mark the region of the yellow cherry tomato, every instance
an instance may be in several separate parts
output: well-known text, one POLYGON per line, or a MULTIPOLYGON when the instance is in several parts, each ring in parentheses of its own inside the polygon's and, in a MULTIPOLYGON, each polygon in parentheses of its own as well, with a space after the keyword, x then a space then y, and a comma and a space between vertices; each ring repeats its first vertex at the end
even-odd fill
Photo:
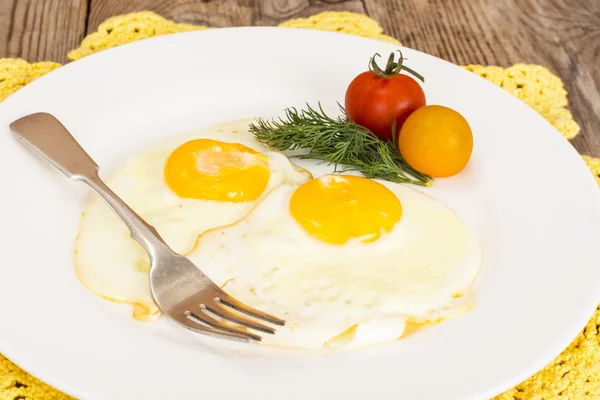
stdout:
POLYGON ((401 129, 398 140, 399 149, 403 157, 410 166, 422 173, 435 177, 450 177, 460 172, 467 164, 471 156, 473 145, 473 138, 471 129, 468 123, 461 114, 447 107, 436 105, 429 105, 414 111, 407 119, 401 129))

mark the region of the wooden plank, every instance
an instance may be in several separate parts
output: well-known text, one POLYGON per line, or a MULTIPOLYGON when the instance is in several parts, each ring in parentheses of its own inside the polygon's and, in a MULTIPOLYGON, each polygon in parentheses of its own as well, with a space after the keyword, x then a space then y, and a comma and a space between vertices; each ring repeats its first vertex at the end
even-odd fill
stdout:
POLYGON ((87 13, 87 0, 0 0, 0 57, 21 57, 31 62, 38 61, 51 61, 66 62, 66 55, 68 51, 76 47, 84 37, 87 13))
POLYGON ((507 66, 519 62, 539 64, 545 66, 562 78, 569 93, 570 109, 583 132, 571 142, 581 153, 600 157, 600 39, 600 9, 597 0, 390 0, 364 0, 367 13, 381 23, 387 33, 400 39, 406 46, 420 50, 459 64, 481 64, 507 66))
POLYGON ((297 0, 257 0, 259 8, 259 19, 256 25, 275 25, 290 19, 297 18, 304 18, 326 11, 347 11, 359 13, 366 13, 363 1, 358 0, 354 1, 350 0, 325 0, 319 1, 297 0))
POLYGON ((232 0, 209 1, 169 0, 136 0, 132 1, 112 0, 91 0, 89 25, 88 32, 93 32, 101 22, 112 16, 137 11, 147 10, 152 11, 166 18, 185 23, 205 25, 213 27, 264 25, 275 25, 290 18, 305 17, 324 11, 329 10, 364 12, 364 6, 361 0, 232 0))
POLYGON ((93 32, 101 22, 112 16, 139 11, 152 11, 166 18, 180 22, 218 27, 227 26, 252 25, 257 11, 253 1, 246 0, 202 1, 170 0, 135 0, 131 1, 113 0, 90 0, 90 14, 88 28, 88 32, 93 32))

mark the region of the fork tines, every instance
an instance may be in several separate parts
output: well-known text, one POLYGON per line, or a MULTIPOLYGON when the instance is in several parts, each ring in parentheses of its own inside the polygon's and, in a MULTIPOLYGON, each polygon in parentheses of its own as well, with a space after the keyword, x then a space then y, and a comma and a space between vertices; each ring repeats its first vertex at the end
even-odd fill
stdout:
POLYGON ((286 323, 280 319, 250 307, 238 301, 219 289, 211 297, 204 292, 184 302, 187 306, 182 311, 186 321, 179 320, 190 329, 201 332, 245 341, 250 340, 260 342, 263 338, 250 330, 253 330, 268 334, 274 334, 276 330, 255 320, 261 320, 274 325, 282 326, 286 323))

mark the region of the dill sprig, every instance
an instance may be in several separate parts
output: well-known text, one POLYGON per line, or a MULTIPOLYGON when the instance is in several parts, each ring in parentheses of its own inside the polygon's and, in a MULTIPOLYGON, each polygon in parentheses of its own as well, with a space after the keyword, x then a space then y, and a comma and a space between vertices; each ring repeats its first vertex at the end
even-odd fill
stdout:
POLYGON ((281 151, 307 149, 308 153, 292 156, 304 159, 317 159, 334 166, 336 172, 357 171, 369 178, 376 178, 399 183, 409 183, 424 186, 430 186, 433 179, 411 168, 402 157, 399 151, 395 133, 393 142, 384 141, 378 138, 367 129, 348 120, 344 108, 339 104, 342 114, 334 119, 325 114, 320 103, 317 110, 307 104, 307 109, 299 111, 293 107, 285 110, 285 116, 271 121, 260 118, 248 128, 256 139, 273 149, 281 151))

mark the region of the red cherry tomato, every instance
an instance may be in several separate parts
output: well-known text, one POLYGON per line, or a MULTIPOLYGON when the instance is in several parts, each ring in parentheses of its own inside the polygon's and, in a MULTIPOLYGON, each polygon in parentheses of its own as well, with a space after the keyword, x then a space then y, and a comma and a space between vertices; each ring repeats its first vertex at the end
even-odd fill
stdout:
POLYGON ((398 62, 394 62, 394 52, 389 57, 385 71, 381 70, 375 62, 375 55, 370 62, 370 70, 360 74, 348 86, 345 97, 345 109, 349 120, 368 129, 380 138, 386 140, 392 140, 393 136, 392 127, 395 120, 397 135, 405 121, 414 111, 426 105, 425 95, 419 83, 411 77, 399 73, 403 69, 409 71, 419 78, 424 79, 415 72, 402 65, 402 54, 398 62))

